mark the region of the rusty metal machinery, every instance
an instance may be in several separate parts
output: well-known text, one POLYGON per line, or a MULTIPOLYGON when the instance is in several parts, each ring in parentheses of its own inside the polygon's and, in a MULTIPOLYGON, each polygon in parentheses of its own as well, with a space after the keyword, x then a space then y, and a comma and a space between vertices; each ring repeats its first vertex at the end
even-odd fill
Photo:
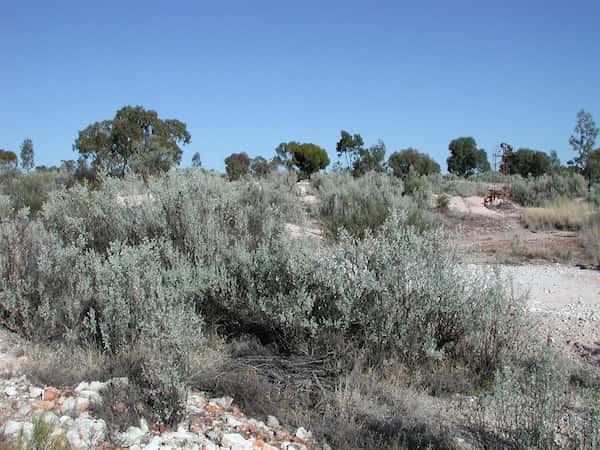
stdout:
POLYGON ((494 172, 498 174, 499 179, 495 182, 490 187, 484 201, 484 206, 489 207, 504 199, 509 198, 511 194, 510 183, 510 178, 509 159, 513 151, 512 146, 503 142, 493 154, 493 158, 494 172))

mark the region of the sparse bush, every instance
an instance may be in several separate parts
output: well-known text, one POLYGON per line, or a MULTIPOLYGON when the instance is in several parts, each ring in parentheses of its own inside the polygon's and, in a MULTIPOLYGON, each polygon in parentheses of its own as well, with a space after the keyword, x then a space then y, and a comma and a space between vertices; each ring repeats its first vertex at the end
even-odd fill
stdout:
POLYGON ((425 187, 416 191, 414 197, 403 196, 404 188, 402 181, 389 175, 371 172, 357 179, 346 173, 332 173, 316 177, 315 185, 321 197, 321 218, 329 235, 335 237, 339 235, 340 230, 344 229, 353 236, 362 237, 369 230, 374 231, 384 223, 394 209, 406 211, 409 218, 409 223, 416 226, 420 230, 432 227, 434 220, 430 213, 429 192, 425 187))
POLYGON ((0 221, 7 220, 14 215, 14 211, 10 197, 8 195, 0 194, 0 221))
POLYGON ((544 203, 562 198, 572 199, 578 197, 585 196, 586 192, 586 184, 584 179, 581 175, 573 173, 567 174, 558 174, 546 175, 536 178, 529 178, 525 179, 517 175, 511 177, 510 182, 512 197, 518 203, 525 206, 542 206, 544 203))
POLYGON ((491 182, 487 181, 488 173, 474 175, 466 179, 450 174, 445 175, 435 174, 423 178, 430 187, 432 191, 438 194, 445 193, 451 196, 469 197, 472 196, 484 196, 488 190, 491 182))
POLYGON ((535 349, 528 362, 525 356, 521 355, 521 363, 506 366, 497 372, 493 392, 480 400, 478 422, 480 443, 483 448, 496 448, 595 449, 600 442, 599 428, 600 416, 596 408, 598 391, 580 392, 578 411, 573 411, 570 407, 577 393, 569 383, 568 368, 558 355, 553 353, 548 349, 535 349))
POLYGON ((593 263, 600 266, 600 213, 593 214, 584 225, 582 232, 582 238, 586 253, 593 263))
POLYGON ((8 183, 4 185, 3 192, 10 197, 13 209, 18 210, 27 207, 33 214, 39 211, 51 192, 59 188, 60 183, 55 172, 36 172, 38 171, 27 174, 21 174, 17 176, 8 183))
POLYGON ((441 194, 437 196, 436 201, 436 209, 441 212, 447 212, 449 209, 450 199, 448 195, 444 194, 441 194))
POLYGON ((368 173, 357 179, 346 173, 337 173, 320 176, 317 185, 321 199, 321 216, 327 230, 331 235, 336 236, 342 228, 351 234, 359 237, 363 236, 367 229, 373 230, 382 225, 393 207, 402 203, 403 183, 399 180, 384 174, 368 173))
POLYGON ((590 202, 594 204, 595 206, 600 208, 600 183, 597 183, 591 187, 591 190, 589 194, 589 198, 590 202))
POLYGON ((550 355, 543 355, 540 361, 536 361, 521 371, 508 368, 499 371, 495 382, 494 401, 493 408, 501 430, 506 430, 507 436, 519 448, 551 448, 555 446, 554 434, 558 427, 559 421, 566 399, 565 394, 568 382, 565 370, 557 366, 557 362, 550 355))
POLYGON ((404 184, 404 192, 407 194, 411 195, 424 188, 425 184, 422 180, 418 178, 413 177, 407 179, 404 184))
POLYGON ((70 388, 75 386, 83 380, 93 380, 104 381, 114 377, 128 376, 126 371, 114 357, 92 345, 76 345, 72 342, 60 343, 54 342, 50 344, 43 343, 29 349, 29 359, 24 365, 25 372, 30 380, 35 384, 47 386, 54 386, 60 388, 70 388))

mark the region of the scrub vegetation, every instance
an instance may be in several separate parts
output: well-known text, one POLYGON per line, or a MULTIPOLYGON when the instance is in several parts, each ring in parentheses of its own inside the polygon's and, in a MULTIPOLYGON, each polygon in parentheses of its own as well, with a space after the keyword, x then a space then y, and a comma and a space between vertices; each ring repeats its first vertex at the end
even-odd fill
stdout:
MULTIPOLYGON (((164 120, 138 107, 121 109, 112 121, 93 124, 80 133, 77 142, 80 153, 94 156, 92 168, 83 161, 58 168, 19 173, 13 167, 4 171, 0 201, 0 324, 42 346, 51 345, 78 361, 77 373, 91 373, 100 378, 127 376, 138 397, 158 421, 173 426, 182 416, 190 387, 233 395, 248 411, 276 415, 291 425, 311 427, 318 439, 338 448, 456 448, 464 437, 484 448, 595 448, 600 441, 597 402, 600 385, 596 371, 577 377, 575 368, 528 331, 525 303, 493 272, 466 267, 442 221, 452 195, 481 195, 493 179, 485 155, 472 138, 459 138, 450 143, 452 175, 440 175, 435 167, 424 175, 404 166, 400 155, 390 172, 378 156, 383 144, 368 152, 360 136, 343 131, 337 149, 348 165, 328 173, 315 173, 326 165, 321 149, 311 144, 282 143, 274 161, 254 161, 240 153, 228 157, 228 177, 200 169, 169 169, 180 156, 177 142, 191 140, 182 122, 164 120), (290 238, 285 225, 312 222, 323 226, 323 239, 290 238), (319 202, 307 212, 295 191, 296 177, 309 178, 319 202), (158 122, 132 141, 119 138, 129 130, 127 119, 139 115, 158 122), (129 143, 120 155, 110 152, 111 144, 129 143), (468 399, 457 413, 450 398, 468 399), (109 138, 97 153, 93 139, 109 138), (169 148, 169 159, 160 159, 160 148, 169 148)), ((524 209, 522 220, 531 228, 551 227, 580 230, 591 257, 598 259, 599 226, 596 189, 582 202, 567 200, 587 194, 583 176, 566 171, 534 177, 513 176, 511 182, 517 203, 538 208, 524 209)), ((37 366, 37 377, 61 384, 73 383, 67 364, 59 370, 37 366)), ((431 162, 416 150, 408 156, 431 162)))

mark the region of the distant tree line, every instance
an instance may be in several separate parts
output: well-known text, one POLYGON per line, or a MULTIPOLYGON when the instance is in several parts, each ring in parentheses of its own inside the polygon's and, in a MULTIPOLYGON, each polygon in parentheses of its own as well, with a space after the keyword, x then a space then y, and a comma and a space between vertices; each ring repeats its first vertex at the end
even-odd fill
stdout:
MULTIPOLYGON (((191 136, 185 123, 177 119, 163 119, 154 111, 138 106, 125 106, 117 111, 113 118, 90 124, 78 133, 73 148, 80 156, 78 161, 64 161, 59 169, 75 174, 82 179, 94 179, 99 171, 120 177, 133 173, 146 177, 164 172, 180 164, 184 146, 191 143, 191 136)), ((580 173, 586 177, 589 185, 600 180, 600 149, 594 148, 599 131, 590 113, 581 110, 577 115, 577 122, 569 142, 576 155, 563 168, 555 150, 549 153, 529 148, 520 148, 509 153, 500 168, 511 174, 518 174, 524 177, 534 177, 566 170, 580 173)), ((368 172, 385 172, 404 179, 440 173, 441 167, 431 156, 411 147, 392 152, 386 162, 386 145, 381 141, 366 147, 361 134, 341 130, 336 149, 339 160, 333 169, 348 171, 358 178, 368 172)), ((281 169, 297 172, 300 178, 310 178, 312 174, 328 167, 330 163, 328 152, 317 144, 291 141, 279 144, 274 150, 275 155, 269 159, 262 156, 251 157, 245 152, 232 153, 225 158, 226 177, 234 181, 245 176, 262 177, 281 169)), ((464 177, 492 170, 486 150, 479 148, 474 137, 464 136, 452 140, 448 146, 447 169, 449 173, 464 177)), ((49 171, 57 167, 35 166, 34 145, 30 138, 23 140, 20 150, 20 163, 23 171, 49 171)), ((15 171, 19 165, 17 154, 9 150, 0 150, 0 172, 15 171)), ((195 152, 190 162, 193 169, 202 169, 201 154, 195 152)))

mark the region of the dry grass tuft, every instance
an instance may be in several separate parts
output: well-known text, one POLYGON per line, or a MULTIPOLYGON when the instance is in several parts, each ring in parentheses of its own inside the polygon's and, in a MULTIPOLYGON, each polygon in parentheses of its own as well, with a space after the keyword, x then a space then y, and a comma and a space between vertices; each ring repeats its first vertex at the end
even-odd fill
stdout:
POLYGON ((61 388, 74 386, 83 380, 94 381, 102 381, 122 374, 114 374, 114 364, 107 355, 92 347, 84 347, 66 344, 57 344, 53 346, 43 345, 32 346, 28 360, 24 367, 25 373, 36 384, 55 386, 61 388))
POLYGON ((549 203, 543 207, 527 208, 523 209, 521 218, 525 226, 533 230, 551 229, 568 230, 578 230, 582 229, 594 211, 594 207, 590 203, 567 199, 560 199, 549 203))
POLYGON ((437 408, 435 399, 421 389, 410 385, 411 376, 397 360, 387 361, 377 367, 368 367, 364 353, 351 351, 345 357, 322 358, 306 356, 284 356, 275 354, 253 342, 238 341, 227 346, 231 357, 222 367, 200 374, 193 383, 197 388, 215 393, 231 395, 245 412, 255 416, 275 415, 284 424, 291 427, 306 427, 313 431, 319 442, 326 442, 334 448, 365 449, 395 448, 400 449, 430 448, 435 449, 453 448, 451 439, 437 408))
POLYGON ((600 214, 597 214, 592 217, 584 227, 582 231, 582 240, 587 254, 591 259, 594 264, 600 266, 600 214))
POLYGON ((58 436, 52 436, 55 429, 55 425, 41 420, 37 420, 33 422, 33 428, 31 437, 27 439, 22 435, 16 442, 5 440, 0 435, 0 450, 70 450, 72 449, 67 440, 62 434, 58 436))

